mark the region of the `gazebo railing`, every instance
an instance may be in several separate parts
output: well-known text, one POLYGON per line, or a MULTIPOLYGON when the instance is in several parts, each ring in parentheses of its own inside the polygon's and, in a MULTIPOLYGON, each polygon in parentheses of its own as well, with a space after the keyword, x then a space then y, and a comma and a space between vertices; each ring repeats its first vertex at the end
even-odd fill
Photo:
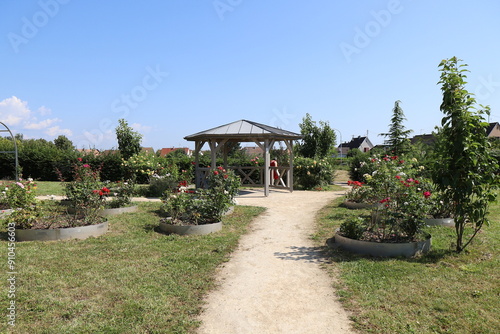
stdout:
MULTIPOLYGON (((231 166, 227 168, 234 171, 241 179, 241 185, 251 187, 253 186, 260 187, 264 186, 264 178, 265 166, 231 166)), ((290 190, 291 188, 288 184, 290 169, 290 167, 283 167, 269 167, 270 179, 270 187, 290 190), (274 176, 276 170, 279 176, 276 180, 274 176)), ((206 178, 211 169, 207 167, 199 167, 195 182, 197 187, 203 188, 206 187, 206 178)))

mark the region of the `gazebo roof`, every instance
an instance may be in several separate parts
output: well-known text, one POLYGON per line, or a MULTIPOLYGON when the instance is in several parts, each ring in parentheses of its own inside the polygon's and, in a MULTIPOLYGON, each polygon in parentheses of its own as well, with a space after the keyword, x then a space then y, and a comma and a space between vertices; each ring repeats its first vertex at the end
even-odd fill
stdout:
POLYGON ((240 120, 231 123, 200 132, 184 137, 185 140, 191 141, 195 141, 215 139, 226 139, 231 141, 250 142, 255 141, 255 139, 269 139, 280 140, 301 139, 302 135, 296 133, 262 124, 246 120, 240 120))

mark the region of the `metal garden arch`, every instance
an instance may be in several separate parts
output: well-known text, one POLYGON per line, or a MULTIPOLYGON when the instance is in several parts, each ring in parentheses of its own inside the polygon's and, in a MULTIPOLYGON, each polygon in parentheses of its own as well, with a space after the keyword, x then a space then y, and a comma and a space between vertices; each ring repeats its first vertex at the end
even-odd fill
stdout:
POLYGON ((0 132, 8 132, 10 135, 14 144, 14 151, 0 151, 0 153, 14 153, 15 157, 15 180, 18 181, 19 181, 18 170, 19 172, 18 156, 18 152, 16 140, 7 125, 2 122, 0 122, 0 124, 6 129, 0 129, 0 132))

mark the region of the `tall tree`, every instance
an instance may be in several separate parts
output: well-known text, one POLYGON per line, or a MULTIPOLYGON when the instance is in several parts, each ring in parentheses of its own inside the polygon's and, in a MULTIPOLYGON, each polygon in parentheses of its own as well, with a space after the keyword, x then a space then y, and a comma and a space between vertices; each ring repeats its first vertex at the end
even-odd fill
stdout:
POLYGON ((141 144, 142 136, 140 133, 136 132, 130 127, 125 119, 119 119, 119 125, 116 129, 116 132, 118 144, 118 148, 121 154, 124 159, 128 159, 132 156, 139 153, 141 150, 141 144))
POLYGON ((390 146, 391 152, 392 150, 395 155, 399 155, 408 152, 410 149, 410 141, 408 137, 412 132, 412 130, 407 130, 403 124, 406 119, 403 111, 400 105, 401 101, 397 100, 394 105, 392 118, 388 133, 381 133, 380 135, 388 138, 385 142, 385 144, 390 146))
POLYGON ((311 115, 307 113, 303 119, 301 124, 299 124, 303 138, 297 145, 297 151, 301 156, 309 158, 323 158, 332 156, 335 152, 336 138, 335 132, 330 126, 328 122, 320 121, 318 126, 315 121, 313 121, 311 115))
POLYGON ((453 207, 457 240, 456 245, 457 252, 461 252, 473 239, 481 229, 484 224, 488 222, 487 216, 489 203, 495 199, 499 181, 497 173, 498 165, 490 152, 490 144, 487 138, 486 131, 487 123, 483 115, 489 115, 489 107, 480 106, 480 110, 475 107, 476 101, 472 94, 465 89, 467 68, 465 64, 459 64, 459 59, 452 57, 441 62, 439 66, 441 73, 440 81, 443 98, 440 110, 445 114, 441 123, 442 127, 438 131, 436 147, 437 156, 433 168, 433 180, 444 193, 447 204, 453 207), (469 225, 472 229, 469 238, 464 242, 464 233, 469 225))
POLYGON ((74 150, 75 148, 71 140, 70 140, 64 135, 59 135, 55 140, 54 138, 54 143, 57 148, 61 150, 66 151, 74 150))

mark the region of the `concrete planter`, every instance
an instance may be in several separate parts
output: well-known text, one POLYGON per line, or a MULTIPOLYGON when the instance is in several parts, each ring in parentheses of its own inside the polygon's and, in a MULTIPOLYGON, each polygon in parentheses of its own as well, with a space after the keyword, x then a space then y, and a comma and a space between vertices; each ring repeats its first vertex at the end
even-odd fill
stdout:
POLYGON ((181 235, 204 235, 219 231, 222 229, 222 222, 208 224, 196 225, 181 225, 169 224, 164 222, 160 222, 159 228, 163 232, 171 234, 171 233, 181 235))
POLYGON ((440 226, 455 227, 455 223, 453 218, 428 218, 424 219, 424 224, 430 226, 440 226))
POLYGON ((344 201, 343 204, 346 208, 351 209, 369 209, 374 208, 378 205, 374 204, 368 203, 360 203, 349 201, 344 201))
POLYGON ((91 237, 97 237, 105 234, 108 230, 108 221, 99 224, 70 228, 48 229, 16 229, 15 232, 17 241, 52 241, 65 240, 78 239, 82 240, 91 237))
POLYGON ((234 206, 229 207, 228 210, 223 214, 225 215, 229 215, 233 213, 234 211, 234 206))
POLYGON ((430 234, 424 241, 401 243, 384 243, 364 241, 356 240, 344 237, 336 233, 334 238, 328 240, 327 243, 329 247, 342 249, 353 253, 373 256, 378 257, 396 257, 403 256, 409 258, 421 253, 427 253, 431 247, 431 238, 430 234))

